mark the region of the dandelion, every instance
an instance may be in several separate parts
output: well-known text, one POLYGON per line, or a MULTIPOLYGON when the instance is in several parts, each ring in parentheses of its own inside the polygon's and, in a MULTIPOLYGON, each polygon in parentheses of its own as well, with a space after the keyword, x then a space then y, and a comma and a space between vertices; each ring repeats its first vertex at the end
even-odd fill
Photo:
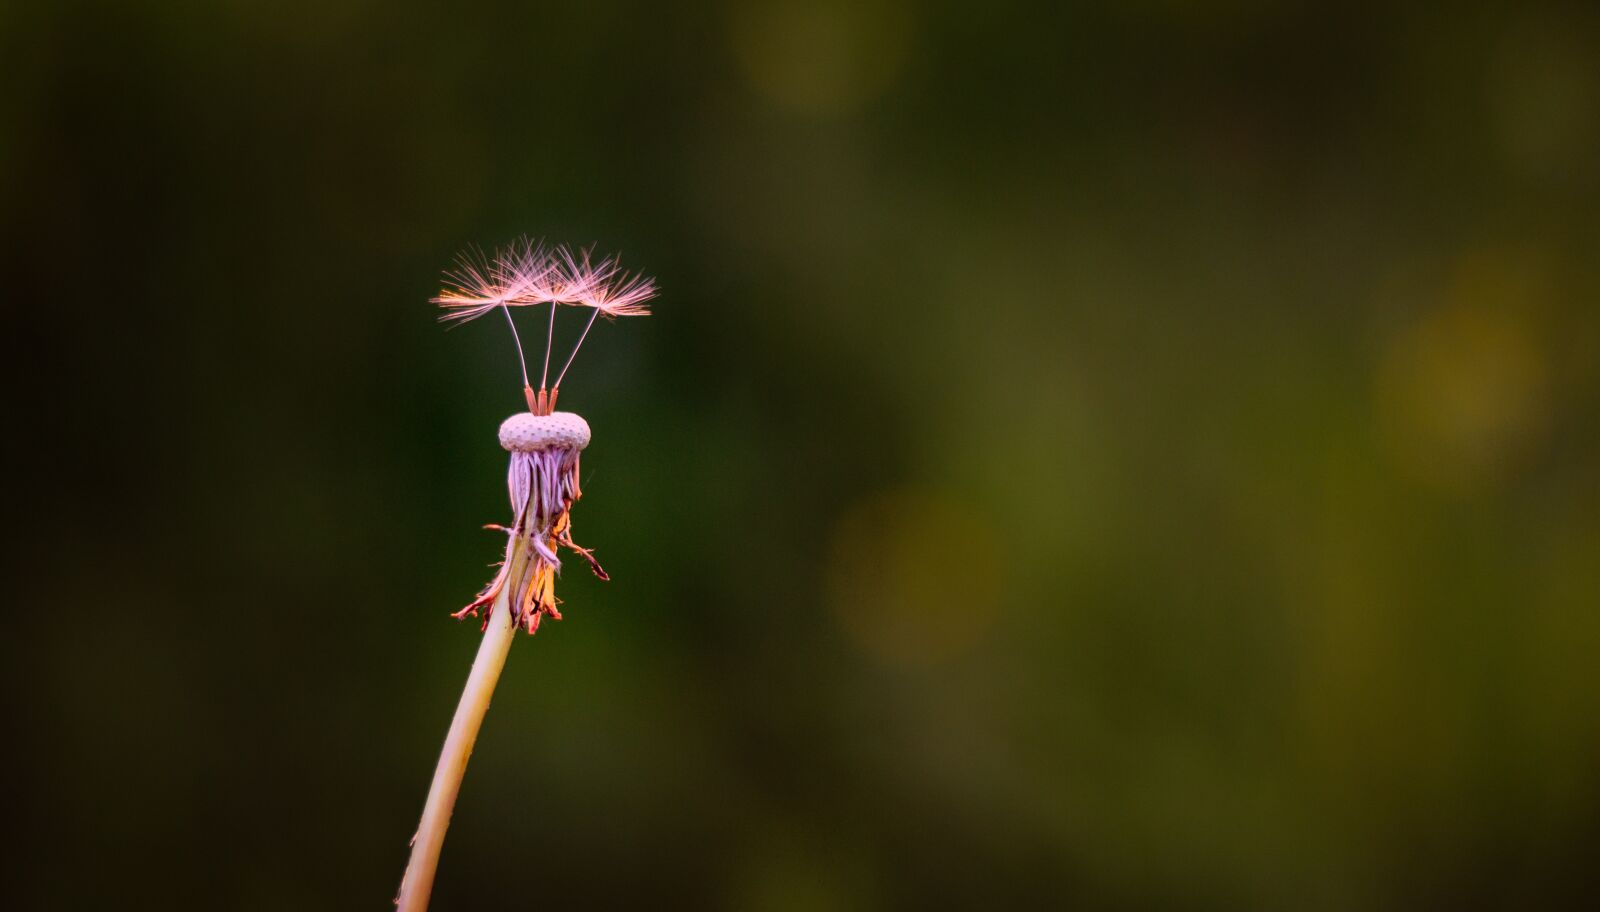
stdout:
POLYGON ((507 535, 505 555, 495 579, 453 617, 482 616, 483 638, 443 748, 396 903, 402 912, 421 912, 427 908, 442 843, 469 756, 516 630, 536 633, 543 619, 561 620, 554 588, 563 548, 582 557, 600 579, 608 578, 591 551, 573 542, 570 509, 581 496, 579 455, 592 438, 588 423, 576 413, 554 411, 561 382, 598 316, 643 315, 656 290, 653 280, 623 273, 614 257, 593 262, 589 251, 553 250, 525 239, 499 250, 492 259, 477 252, 459 257, 456 269, 446 273, 447 287, 432 301, 445 309, 442 320, 462 323, 501 309, 508 321, 517 349, 528 412, 512 415, 499 428, 499 442, 510 454, 508 482, 512 513, 510 526, 488 526, 507 535), (538 391, 533 389, 511 307, 548 305, 550 309, 543 371, 538 391), (552 386, 547 386, 556 312, 562 304, 591 308, 590 318, 552 386))

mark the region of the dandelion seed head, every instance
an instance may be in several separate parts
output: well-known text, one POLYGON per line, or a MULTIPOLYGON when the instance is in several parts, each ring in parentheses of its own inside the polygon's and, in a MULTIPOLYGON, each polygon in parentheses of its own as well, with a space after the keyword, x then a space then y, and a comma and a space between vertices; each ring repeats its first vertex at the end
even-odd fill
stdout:
POLYGON ((491 526, 508 534, 505 558, 496 577, 455 617, 485 616, 498 597, 506 597, 514 623, 532 634, 543 618, 562 619, 554 589, 561 565, 557 549, 564 548, 583 557, 597 577, 608 578, 591 551, 572 540, 571 508, 582 495, 579 483, 579 456, 590 440, 589 424, 575 413, 554 411, 561 383, 598 316, 617 317, 649 314, 647 302, 657 294, 655 280, 623 270, 615 257, 594 258, 591 248, 553 247, 523 239, 497 250, 492 258, 475 249, 459 256, 455 268, 445 273, 445 289, 431 301, 444 309, 443 321, 465 322, 499 309, 504 311, 516 344, 528 412, 511 416, 499 428, 499 443, 511 454, 508 482, 513 517, 512 526, 491 526), (549 304, 543 369, 537 392, 531 385, 525 356, 511 308, 549 304), (593 311, 553 385, 546 387, 559 305, 586 307, 593 311))
POLYGON ((570 412, 555 412, 548 415, 536 415, 529 413, 519 413, 505 420, 499 430, 499 440, 504 449, 515 452, 530 452, 551 448, 559 448, 580 451, 587 446, 591 438, 590 426, 581 416, 570 412))

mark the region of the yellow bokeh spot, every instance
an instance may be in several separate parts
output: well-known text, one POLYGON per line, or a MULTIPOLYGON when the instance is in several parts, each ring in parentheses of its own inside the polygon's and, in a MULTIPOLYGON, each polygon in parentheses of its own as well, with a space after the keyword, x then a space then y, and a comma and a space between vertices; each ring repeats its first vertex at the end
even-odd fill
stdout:
POLYGON ((881 95, 903 70, 910 44, 911 18, 903 0, 822 0, 813 3, 800 0, 755 0, 729 6, 731 38, 738 61, 755 88, 768 99, 788 109, 815 115, 830 115, 848 112, 881 95))
POLYGON ((1378 396, 1385 437, 1395 458, 1415 477, 1443 488, 1471 488, 1490 480, 1539 439, 1547 421, 1548 367, 1537 329, 1537 317, 1547 294, 1535 263, 1513 256, 1482 255, 1465 259, 1441 303, 1392 339, 1378 372, 1378 396))
POLYGON ((998 607, 1002 555, 994 529, 978 507, 926 491, 900 491, 872 497, 849 510, 836 525, 830 551, 828 588, 831 608, 846 634, 865 652, 892 665, 919 666, 950 658, 971 648, 994 620, 998 607))

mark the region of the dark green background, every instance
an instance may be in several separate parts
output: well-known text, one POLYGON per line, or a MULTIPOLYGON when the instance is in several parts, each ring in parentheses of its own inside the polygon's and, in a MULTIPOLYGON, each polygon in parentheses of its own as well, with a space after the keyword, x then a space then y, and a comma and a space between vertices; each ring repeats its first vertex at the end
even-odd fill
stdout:
POLYGON ((0 8, 0 241, 6 266, 7 538, 7 908, 383 909, 397 884, 437 751, 478 635, 447 617, 485 582, 507 511, 495 426, 521 402, 503 322, 442 331, 427 302, 456 251, 527 235, 612 250, 661 281, 657 315, 598 327, 561 400, 595 428, 575 530, 615 577, 604 585, 573 564, 560 584, 567 619, 517 643, 474 758, 442 862, 437 909, 1592 908, 1600 813, 1600 19, 1585 3, 1463 4, 1440 16, 1375 4, 910 2, 594 3, 64 3, 0 8))

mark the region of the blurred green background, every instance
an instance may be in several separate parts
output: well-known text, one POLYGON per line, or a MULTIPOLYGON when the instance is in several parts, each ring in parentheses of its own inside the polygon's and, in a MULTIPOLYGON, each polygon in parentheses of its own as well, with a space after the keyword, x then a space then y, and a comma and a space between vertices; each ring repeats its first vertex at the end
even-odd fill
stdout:
POLYGON ((517 643, 473 761, 442 862, 436 909, 1593 908, 1600 878, 1600 12, 1581 3, 1464 4, 1441 16, 1381 4, 928 2, 589 3, 60 3, 0 8, 0 244, 8 261, 6 653, 11 908, 384 909, 396 887, 442 737, 479 634, 447 617, 485 582, 501 540, 478 527, 508 516, 496 423, 522 405, 509 338, 495 318, 444 333, 427 302, 457 250, 528 235, 615 251, 662 284, 656 316, 597 327, 561 399, 595 428, 575 530, 615 577, 606 585, 568 563, 564 621, 517 643))

